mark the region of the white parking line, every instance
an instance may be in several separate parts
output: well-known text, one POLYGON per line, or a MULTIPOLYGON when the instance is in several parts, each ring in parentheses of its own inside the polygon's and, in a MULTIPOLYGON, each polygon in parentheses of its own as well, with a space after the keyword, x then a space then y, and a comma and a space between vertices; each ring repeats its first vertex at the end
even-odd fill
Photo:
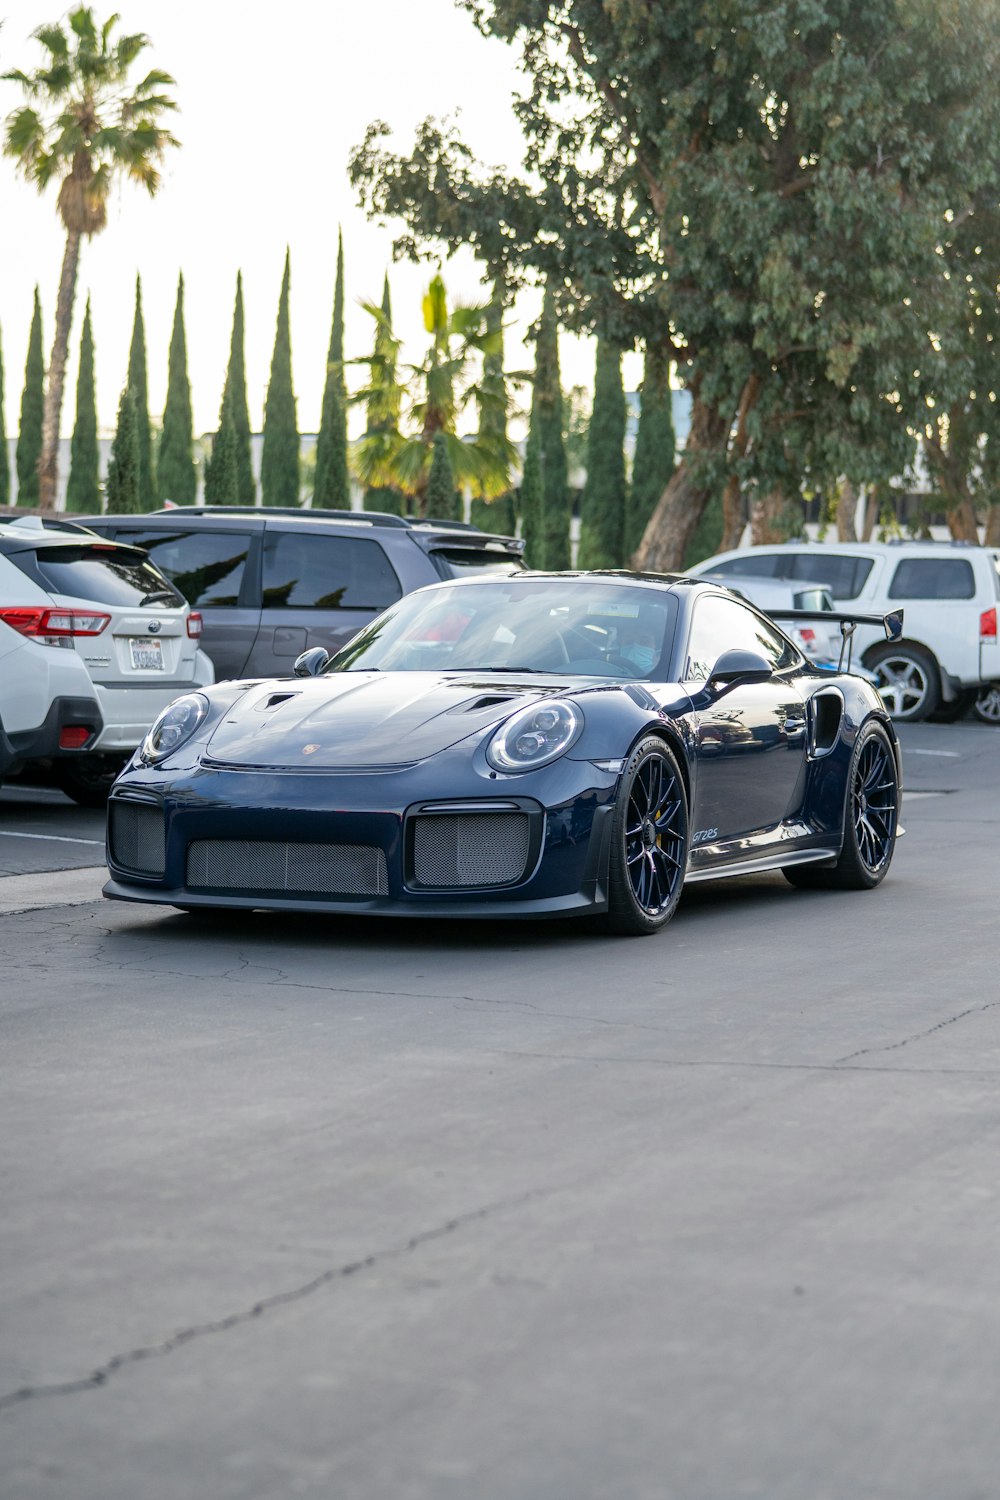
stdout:
POLYGON ((89 845, 97 847, 104 847, 104 841, 78 838, 66 836, 43 835, 23 832, 0 830, 0 837, 65 842, 76 844, 89 845))
POLYGON ((959 752, 944 750, 926 749, 910 748, 905 752, 909 755, 918 755, 948 758, 959 758, 959 752))

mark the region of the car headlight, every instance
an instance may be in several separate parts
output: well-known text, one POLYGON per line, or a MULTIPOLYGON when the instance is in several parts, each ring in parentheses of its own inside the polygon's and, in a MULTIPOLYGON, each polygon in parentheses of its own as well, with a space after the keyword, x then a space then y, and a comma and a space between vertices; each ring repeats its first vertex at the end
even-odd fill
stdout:
POLYGON ((209 707, 208 699, 197 692, 177 699, 161 712, 147 733, 140 749, 141 759, 147 763, 159 763, 193 736, 207 714, 209 707))
POLYGON ((572 703, 560 699, 531 705, 518 711, 496 731, 486 750, 487 761, 494 769, 508 773, 534 770, 558 758, 578 739, 584 724, 582 712, 572 703))

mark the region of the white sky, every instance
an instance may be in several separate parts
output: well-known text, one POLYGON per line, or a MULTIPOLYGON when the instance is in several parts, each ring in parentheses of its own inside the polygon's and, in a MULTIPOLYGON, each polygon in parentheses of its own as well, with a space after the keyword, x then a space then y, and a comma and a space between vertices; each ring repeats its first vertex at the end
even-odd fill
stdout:
MULTIPOLYGON (((390 270, 394 321, 413 359, 423 351, 419 297, 432 269, 391 263, 392 232, 366 220, 346 177, 347 156, 372 118, 387 119, 400 149, 408 149, 419 120, 460 111, 460 129, 480 160, 519 167, 522 141, 509 103, 519 84, 514 50, 481 36, 453 0, 336 0, 322 8, 305 0, 288 0, 277 10, 256 0, 118 0, 122 30, 147 32, 152 43, 141 61, 174 74, 180 111, 171 125, 183 146, 166 157, 163 186, 154 200, 129 184, 114 193, 107 229, 82 249, 63 418, 64 435, 72 430, 80 328, 86 296, 91 296, 97 359, 98 418, 102 428, 112 428, 128 356, 136 271, 142 276, 151 412, 156 419, 164 407, 169 339, 178 271, 184 271, 186 335, 196 433, 215 429, 227 361, 236 271, 244 272, 248 396, 253 427, 262 421, 285 246, 291 249, 293 366, 300 432, 317 430, 331 317, 338 223, 345 234, 346 357, 362 356, 371 348, 372 324, 357 302, 380 299, 384 270, 390 270)), ((41 286, 45 356, 48 360, 63 240, 52 190, 43 199, 15 174, 13 161, 0 157, 0 330, 6 379, 5 411, 8 436, 16 433, 34 285, 41 286)), ((30 37, 35 27, 60 17, 60 7, 33 0, 0 0, 0 70, 35 67, 42 51, 30 37)), ((593 344, 562 336, 563 384, 592 384, 593 344)), ((483 295, 471 256, 443 268, 451 300, 477 300, 483 295)), ((525 295, 508 338, 507 367, 530 364, 519 336, 537 313, 538 298, 525 295)), ((22 99, 16 85, 0 82, 0 115, 5 117, 22 99)), ((626 383, 633 386, 639 371, 634 355, 626 364, 626 383)), ((100 22, 115 6, 94 6, 100 22)), ((347 378, 361 384, 363 366, 347 378)))

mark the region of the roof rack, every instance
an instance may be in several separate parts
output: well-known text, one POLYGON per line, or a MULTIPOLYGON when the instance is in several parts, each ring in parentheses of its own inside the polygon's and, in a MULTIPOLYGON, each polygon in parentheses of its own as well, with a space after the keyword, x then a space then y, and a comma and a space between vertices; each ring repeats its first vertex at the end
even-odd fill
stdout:
POLYGON ((288 516, 300 518, 309 518, 365 521, 372 525, 409 529, 413 524, 409 519, 389 513, 374 511, 356 511, 344 509, 258 506, 250 505, 229 505, 221 504, 192 507, 171 507, 159 510, 151 514, 176 516, 176 512, 194 510, 200 513, 222 516, 233 515, 288 516))

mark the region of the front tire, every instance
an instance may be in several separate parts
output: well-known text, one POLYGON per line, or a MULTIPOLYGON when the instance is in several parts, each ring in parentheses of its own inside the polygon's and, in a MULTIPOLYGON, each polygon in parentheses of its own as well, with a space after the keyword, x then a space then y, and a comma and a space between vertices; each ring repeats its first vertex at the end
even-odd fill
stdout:
POLYGON ((609 873, 609 907, 606 919, 608 930, 623 935, 643 935, 657 932, 673 917, 683 886, 688 850, 688 812, 684 786, 677 760, 670 748, 656 736, 642 740, 631 754, 623 772, 620 793, 613 813, 609 873))
POLYGON ((1000 682, 992 682, 983 685, 977 694, 974 702, 972 711, 975 718, 981 722, 995 726, 1000 724, 1000 682))
POLYGON ((877 887, 885 877, 892 859, 897 835, 900 793, 896 758, 889 736, 882 724, 870 720, 859 732, 852 754, 848 775, 844 820, 844 842, 839 858, 834 866, 789 866, 782 871, 792 886, 808 889, 868 890, 877 887))
POLYGON ((874 673, 878 690, 891 717, 900 721, 915 722, 925 719, 937 709, 941 700, 940 672, 936 661, 931 653, 919 645, 907 644, 899 645, 887 644, 869 652, 865 663, 874 673))

